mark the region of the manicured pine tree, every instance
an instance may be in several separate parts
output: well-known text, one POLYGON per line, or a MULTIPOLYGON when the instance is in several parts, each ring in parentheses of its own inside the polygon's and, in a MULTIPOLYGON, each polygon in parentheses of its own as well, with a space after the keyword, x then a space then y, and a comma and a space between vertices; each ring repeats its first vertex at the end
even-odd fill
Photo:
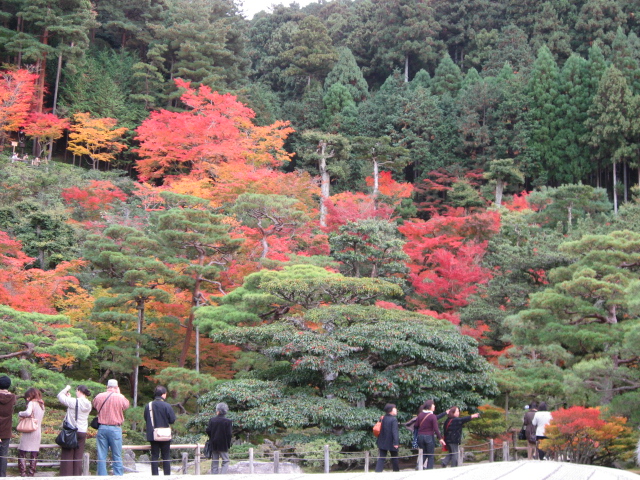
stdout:
MULTIPOLYGON (((191 208, 173 208, 153 214, 151 220, 157 240, 165 253, 167 262, 174 272, 174 285, 189 291, 191 307, 197 307, 207 303, 208 292, 224 293, 219 277, 221 272, 230 265, 233 255, 242 243, 242 239, 232 239, 229 234, 230 226, 226 223, 226 218, 206 210, 191 208)), ((191 309, 187 320, 183 346, 178 363, 178 367, 184 367, 187 360, 187 354, 190 350, 194 326, 193 310, 191 309)), ((184 198, 188 205, 193 205, 192 199, 184 198)), ((198 368, 198 363, 196 358, 196 371, 198 368)))
POLYGON ((508 184, 513 186, 521 184, 524 182, 524 177, 514 163, 514 160, 510 158, 505 159, 497 159, 490 162, 488 171, 484 173, 484 178, 493 182, 495 182, 495 205, 501 206, 504 189, 508 184))
POLYGON ((168 303, 171 299, 171 295, 160 287, 168 285, 174 274, 165 264, 158 260, 158 255, 161 251, 160 245, 146 233, 130 227, 113 226, 106 229, 103 234, 90 236, 85 244, 85 258, 89 259, 93 285, 103 288, 110 294, 96 299, 93 317, 98 320, 116 325, 130 323, 136 326, 134 331, 127 329, 120 332, 114 346, 112 360, 103 362, 103 366, 113 371, 122 372, 131 371, 131 384, 133 400, 133 406, 137 407, 140 359, 143 349, 143 335, 149 304, 153 302, 168 303), (127 344, 127 340, 133 343, 133 356, 127 344), (117 358, 122 354, 128 355, 124 358, 117 358))

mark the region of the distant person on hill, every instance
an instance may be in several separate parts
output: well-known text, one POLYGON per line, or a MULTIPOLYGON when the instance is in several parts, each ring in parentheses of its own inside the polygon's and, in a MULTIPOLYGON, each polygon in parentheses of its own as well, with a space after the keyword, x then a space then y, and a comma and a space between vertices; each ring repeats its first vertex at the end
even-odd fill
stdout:
POLYGON ((8 391, 11 385, 11 379, 7 376, 1 376, 0 379, 0 477, 6 477, 7 463, 7 458, 12 432, 12 417, 14 408, 16 401, 16 395, 8 391))
POLYGON ((548 408, 546 402, 541 402, 538 407, 538 411, 534 415, 532 422, 536 429, 536 438, 538 447, 537 450, 539 460, 544 460, 546 452, 539 448, 539 442, 544 439, 549 438, 545 436, 545 430, 546 426, 550 423, 552 419, 552 414, 546 409, 548 408))
POLYGON ((536 428, 533 424, 533 419, 538 408, 538 404, 537 401, 532 401, 527 412, 524 414, 523 421, 523 428, 525 428, 525 431, 527 443, 527 455, 529 460, 533 459, 537 459, 537 449, 536 428))
POLYGON ((225 403, 218 403, 216 406, 216 416, 211 418, 207 427, 206 432, 209 437, 212 451, 212 457, 211 474, 226 474, 229 462, 229 456, 228 452, 231 446, 232 436, 232 421, 224 416, 228 413, 228 405, 225 403), (219 471, 219 460, 222 459, 222 466, 219 471))
POLYGON ((384 465, 386 460, 387 452, 389 452, 391 458, 392 470, 395 472, 399 471, 398 451, 399 447, 399 427, 397 417, 397 407, 393 404, 387 404, 384 408, 385 415, 382 419, 380 433, 377 439, 377 444, 379 451, 375 471, 379 473, 383 471, 384 465))
POLYGON ((442 461, 442 467, 447 467, 451 463, 452 467, 458 467, 458 456, 459 446, 461 442, 463 425, 473 419, 477 418, 481 415, 478 413, 468 416, 460 417, 460 410, 458 406, 453 406, 448 411, 448 417, 443 426, 444 434, 444 438, 448 449, 448 453, 442 461))

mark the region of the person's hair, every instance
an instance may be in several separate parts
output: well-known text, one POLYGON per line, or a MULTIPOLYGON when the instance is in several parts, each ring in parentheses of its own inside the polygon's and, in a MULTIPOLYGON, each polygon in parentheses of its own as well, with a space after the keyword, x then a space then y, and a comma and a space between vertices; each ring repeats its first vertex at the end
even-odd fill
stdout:
POLYGON ((539 411, 547 411, 548 409, 547 403, 543 401, 539 403, 538 408, 539 411))
POLYGON ((424 404, 420 407, 418 413, 422 412, 424 410, 431 410, 431 409, 434 404, 434 400, 430 399, 428 400, 426 400, 424 404))
POLYGON ((538 409, 538 402, 534 400, 530 404, 529 409, 538 409))
POLYGON ((31 387, 25 392, 24 397, 27 402, 34 401, 38 402, 43 409, 44 407, 44 401, 43 401, 41 393, 37 388, 31 387))
POLYGON ((159 385, 160 386, 156 386, 154 392, 154 397, 159 397, 167 393, 167 389, 163 386, 159 385))
POLYGON ((89 397, 91 394, 90 390, 84 385, 78 385, 77 389, 76 390, 81 392, 82 393, 86 396, 89 397))
POLYGON ((394 404, 386 404, 383 410, 386 414, 390 414, 395 407, 396 409, 396 405, 394 404))
POLYGON ((456 411, 458 411, 460 410, 458 406, 452 406, 448 411, 448 416, 449 418, 453 418, 455 415, 456 411))

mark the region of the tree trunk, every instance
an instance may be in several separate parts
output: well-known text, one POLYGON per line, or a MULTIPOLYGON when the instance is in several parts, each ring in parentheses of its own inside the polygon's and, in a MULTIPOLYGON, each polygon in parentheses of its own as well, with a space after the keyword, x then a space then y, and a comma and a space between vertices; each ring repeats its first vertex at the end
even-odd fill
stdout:
POLYGON ((196 326, 195 333, 196 338, 195 353, 195 371, 199 373, 200 371, 199 362, 200 364, 200 335, 199 328, 200 327, 196 326))
MULTIPOLYGON (((43 110, 44 98, 45 81, 46 71, 46 59, 47 55, 45 50, 42 54, 42 59, 38 61, 39 67, 38 73, 39 75, 38 82, 36 103, 36 107, 35 111, 41 114, 43 110)), ((42 36, 42 42, 44 46, 48 45, 49 30, 46 27, 42 36)))
MULTIPOLYGON (((185 337, 178 365, 183 368, 186 362, 186 358, 190 347, 191 338, 194 328, 193 322, 194 318, 193 310, 189 316, 187 321, 186 328, 185 337)), ((199 274, 197 274, 194 287, 192 294, 192 306, 197 307, 200 303, 200 288, 202 280, 199 274)), ((204 266, 204 256, 201 255, 199 261, 200 266, 204 266)))
POLYGON ((404 75, 404 83, 408 83, 409 81, 409 56, 407 53, 405 56, 404 75))
POLYGON ((138 308, 138 316, 137 329, 138 337, 136 340, 136 365, 134 366, 133 375, 132 396, 133 394, 133 407, 137 407, 138 393, 139 370, 140 348, 140 338, 142 331, 144 319, 144 301, 139 301, 138 308))
POLYGON ((505 183, 501 180, 497 180, 496 182, 495 197, 495 203, 497 206, 501 206, 501 205, 505 183))
POLYGON ((327 142, 322 140, 319 144, 320 153, 319 168, 321 179, 321 193, 320 216, 320 225, 324 227, 326 224, 327 209, 324 201, 330 197, 330 176, 327 167, 327 142))
POLYGON ((623 178, 624 190, 623 199, 624 203, 628 203, 628 182, 627 167, 627 163, 625 160, 622 165, 623 167, 623 178))
POLYGON ((374 199, 374 203, 375 205, 376 201, 379 191, 379 165, 377 161, 377 157, 373 156, 373 190, 372 195, 374 199))
POLYGON ((618 211, 618 207, 617 188, 616 190, 617 184, 616 164, 614 160, 612 167, 613 167, 612 175, 613 189, 614 212, 617 216, 618 211))

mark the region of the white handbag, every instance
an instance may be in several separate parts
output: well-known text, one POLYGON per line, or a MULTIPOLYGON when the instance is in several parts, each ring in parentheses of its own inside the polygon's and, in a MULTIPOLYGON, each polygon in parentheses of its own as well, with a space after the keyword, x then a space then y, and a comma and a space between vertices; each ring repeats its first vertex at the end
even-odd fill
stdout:
POLYGON ((154 441, 168 441, 172 439, 172 432, 170 427, 165 427, 155 428, 154 425, 153 413, 152 404, 154 402, 149 402, 149 409, 151 421, 151 425, 153 429, 153 437, 154 441))

